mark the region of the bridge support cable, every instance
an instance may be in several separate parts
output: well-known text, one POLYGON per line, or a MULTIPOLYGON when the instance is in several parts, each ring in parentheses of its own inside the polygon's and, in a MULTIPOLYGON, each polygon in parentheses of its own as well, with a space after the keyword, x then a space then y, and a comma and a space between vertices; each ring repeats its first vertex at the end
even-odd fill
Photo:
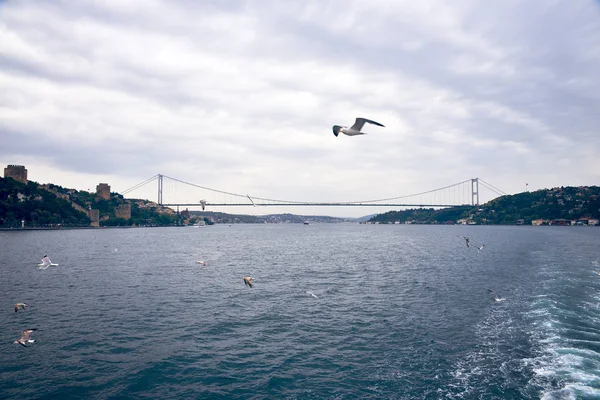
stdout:
MULTIPOLYGON (((457 205, 467 205, 472 201, 465 201, 471 194, 467 186, 473 182, 472 178, 461 182, 435 189, 414 194, 381 199, 339 202, 334 203, 281 200, 259 197, 229 192, 210 188, 167 176, 158 174, 159 186, 159 199, 163 205, 172 205, 184 203, 188 206, 196 206, 200 205, 200 200, 184 201, 179 200, 179 189, 176 196, 169 195, 169 200, 164 199, 165 189, 171 192, 180 186, 167 183, 177 183, 211 193, 218 196, 206 197, 210 193, 194 194, 198 199, 202 199, 202 206, 216 205, 223 206, 231 205, 264 206, 283 206, 288 205, 301 206, 334 205, 346 206, 353 205, 372 205, 377 206, 382 205, 395 206, 408 204, 412 206, 446 207, 457 205), (451 201, 453 193, 455 201, 451 201), (164 177, 168 180, 163 183, 164 177)), ((184 197, 190 197, 189 190, 184 197)))
MULTIPOLYGON (((228 195, 234 197, 241 199, 245 199, 249 196, 240 194, 213 189, 203 186, 195 184, 174 178, 164 175, 162 176, 172 181, 204 190, 214 193, 225 195, 226 200, 228 195)), ((206 206, 210 204, 208 201, 204 201, 206 206)), ((246 203, 246 205, 252 205, 252 203, 246 203)))
POLYGON ((120 193, 124 195, 139 188, 151 182, 156 179, 159 175, 157 174, 140 183, 137 184, 132 187, 125 190, 120 193))
POLYGON ((247 194, 240 194, 213 189, 160 174, 158 174, 122 192, 122 194, 130 193, 156 180, 158 184, 158 203, 165 206, 196 206, 204 208, 208 206, 327 206, 373 206, 396 207, 437 207, 468 206, 479 205, 480 182, 482 187, 499 196, 507 194, 505 192, 479 178, 468 179, 461 182, 435 189, 414 194, 380 199, 340 202, 320 202, 281 200, 251 196, 247 194), (201 189, 200 193, 195 189, 201 189))
POLYGON ((497 194, 501 196, 503 195, 507 195, 507 193, 486 182, 482 179, 479 179, 480 182, 488 189, 497 194))

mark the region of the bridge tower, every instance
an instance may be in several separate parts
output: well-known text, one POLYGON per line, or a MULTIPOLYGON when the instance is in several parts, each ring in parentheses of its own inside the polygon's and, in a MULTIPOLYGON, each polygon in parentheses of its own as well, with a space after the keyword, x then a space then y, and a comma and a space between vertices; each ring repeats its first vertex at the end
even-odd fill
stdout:
POLYGON ((478 186, 479 188, 478 182, 478 178, 474 178, 472 179, 471 180, 471 187, 472 205, 476 205, 479 206, 479 193, 478 186))
POLYGON ((162 196, 163 192, 163 176, 162 174, 158 174, 158 199, 157 203, 162 206, 163 200, 162 196))

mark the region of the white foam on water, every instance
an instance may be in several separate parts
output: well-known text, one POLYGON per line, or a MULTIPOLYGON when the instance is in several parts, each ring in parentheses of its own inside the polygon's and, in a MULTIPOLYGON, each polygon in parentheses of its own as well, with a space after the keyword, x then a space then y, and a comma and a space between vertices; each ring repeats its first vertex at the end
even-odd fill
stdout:
POLYGON ((530 360, 530 365, 534 375, 529 383, 530 388, 539 390, 542 399, 563 399, 600 398, 600 353, 594 350, 600 347, 600 329, 597 333, 591 325, 595 325, 595 321, 600 319, 600 308, 594 303, 585 301, 573 306, 538 298, 532 305, 532 309, 525 314, 531 321, 532 330, 530 334, 539 347, 537 351, 539 355, 530 360))
POLYGON ((512 343, 517 333, 515 323, 508 309, 503 305, 499 305, 492 308, 490 314, 475 327, 475 331, 479 345, 460 360, 456 362, 452 374, 454 381, 448 385, 452 393, 446 397, 459 398, 472 398, 480 395, 482 382, 500 381, 504 378, 496 379, 499 377, 506 376, 509 370, 522 367, 515 365, 507 365, 504 349, 512 343))
POLYGON ((540 400, 565 400, 587 398, 600 398, 600 390, 586 386, 578 384, 567 384, 564 388, 550 391, 543 393, 540 400))

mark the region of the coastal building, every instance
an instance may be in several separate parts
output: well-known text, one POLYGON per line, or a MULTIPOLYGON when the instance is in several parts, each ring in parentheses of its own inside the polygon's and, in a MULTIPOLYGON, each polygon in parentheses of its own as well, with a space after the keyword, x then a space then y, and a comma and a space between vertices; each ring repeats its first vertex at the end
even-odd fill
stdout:
POLYGON ((125 204, 120 204, 116 209, 116 217, 119 218, 125 219, 127 220, 131 218, 131 204, 129 203, 123 203, 125 204))
POLYGON ((96 190, 96 198, 99 199, 110 200, 110 186, 106 183, 101 183, 97 185, 96 190))
POLYGON ((549 221, 542 219, 535 219, 537 220, 532 220, 531 223, 534 226, 548 225, 548 223, 549 221))
POLYGON ((24 166, 20 165, 7 165, 7 166, 4 170, 4 177, 7 178, 9 177, 26 184, 27 182, 27 170, 24 166))

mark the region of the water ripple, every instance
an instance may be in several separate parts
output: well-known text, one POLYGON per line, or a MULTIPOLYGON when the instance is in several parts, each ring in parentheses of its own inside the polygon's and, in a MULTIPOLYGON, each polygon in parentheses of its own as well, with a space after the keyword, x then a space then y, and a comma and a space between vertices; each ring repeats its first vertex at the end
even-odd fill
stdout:
POLYGON ((596 276, 592 271, 600 230, 590 229, 507 227, 316 225, 213 226, 202 230, 189 228, 123 229, 39 232, 0 232, 0 313, 2 320, 0 336, 0 398, 204 398, 309 399, 392 398, 404 399, 477 398, 600 398, 600 293, 592 288, 596 276), (27 327, 37 327, 35 344, 26 349, 11 342, 27 327), (40 272, 34 266, 45 252, 61 265, 40 272), (465 248, 462 234, 487 245, 483 252, 465 248), (11 305, 20 300, 31 305, 26 312, 13 313, 11 305), (255 277, 255 288, 247 288, 241 280, 246 274, 255 277), (497 304, 489 295, 489 287, 508 300, 497 304), (208 261, 206 267, 195 263, 200 259, 208 261))

